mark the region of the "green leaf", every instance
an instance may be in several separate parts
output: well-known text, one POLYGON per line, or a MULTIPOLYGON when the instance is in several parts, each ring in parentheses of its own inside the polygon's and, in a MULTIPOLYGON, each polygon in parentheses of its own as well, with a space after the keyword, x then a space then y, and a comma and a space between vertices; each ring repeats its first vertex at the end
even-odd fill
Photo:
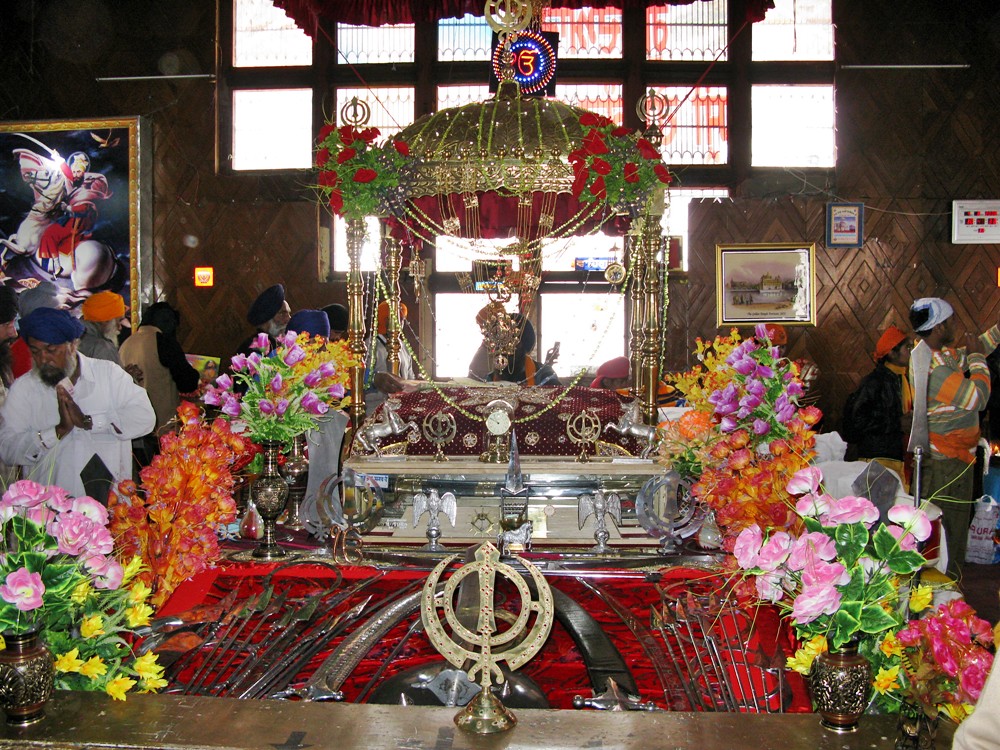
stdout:
POLYGON ((863 608, 860 619, 860 627, 863 632, 871 634, 877 634, 895 628, 899 626, 899 618, 893 615, 878 604, 871 604, 863 608))
POLYGON ((851 524, 842 524, 837 527, 834 538, 836 542, 838 557, 848 569, 852 568, 863 553, 869 541, 869 533, 865 525, 859 522, 851 524))
POLYGON ((928 561, 919 553, 912 550, 900 550, 898 553, 886 559, 887 564, 892 571, 898 575, 906 575, 914 572, 922 567, 928 561))

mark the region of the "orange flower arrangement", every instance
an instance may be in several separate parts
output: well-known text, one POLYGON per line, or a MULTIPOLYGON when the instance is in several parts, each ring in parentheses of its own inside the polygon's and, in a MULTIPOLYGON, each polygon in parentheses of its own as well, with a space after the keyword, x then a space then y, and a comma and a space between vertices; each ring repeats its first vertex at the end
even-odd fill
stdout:
POLYGON ((661 461, 676 468, 681 474, 686 466, 696 480, 691 493, 713 510, 724 533, 724 548, 731 550, 736 537, 743 529, 756 524, 764 528, 796 528, 799 522, 794 510, 794 501, 784 488, 789 476, 808 465, 816 439, 811 428, 823 415, 814 407, 799 407, 797 399, 802 390, 794 364, 778 356, 760 325, 753 338, 742 340, 736 329, 710 343, 697 339, 696 355, 701 363, 688 372, 671 376, 698 417, 690 417, 682 433, 679 421, 676 428, 667 427, 661 449, 661 461), (705 430, 705 420, 711 421, 712 430, 705 430))
POLYGON ((178 409, 180 430, 161 437, 161 451, 140 474, 143 491, 131 480, 120 482, 109 499, 110 525, 119 553, 125 557, 138 556, 146 567, 138 576, 153 592, 149 602, 156 608, 162 605, 180 583, 205 569, 221 556, 215 529, 236 519, 236 509, 232 494, 235 469, 252 455, 250 440, 232 432, 228 421, 221 418, 205 424, 200 407, 184 401, 178 409))

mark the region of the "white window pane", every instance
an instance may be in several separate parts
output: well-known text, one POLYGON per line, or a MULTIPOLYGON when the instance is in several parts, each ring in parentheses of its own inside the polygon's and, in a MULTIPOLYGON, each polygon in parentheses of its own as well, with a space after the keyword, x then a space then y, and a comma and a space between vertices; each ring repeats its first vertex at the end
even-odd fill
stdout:
POLYGON ((588 110, 607 117, 617 123, 623 123, 623 117, 622 84, 560 84, 556 83, 556 99, 565 103, 588 110))
POLYGON ((484 101, 490 98, 489 85, 452 85, 438 87, 437 94, 438 99, 437 110, 463 106, 467 104, 484 101))
POLYGON ((651 87, 666 99, 668 121, 658 123, 663 132, 661 152, 667 164, 680 165, 709 164, 726 164, 728 160, 728 90, 723 87, 699 87, 692 91, 689 87, 651 87))
MULTIPOLYGON (((482 334, 475 319, 477 314, 489 301, 487 294, 463 293, 441 293, 434 295, 435 347, 435 377, 468 377, 470 364, 482 341, 482 334)), ((505 307, 509 313, 517 312, 517 299, 516 297, 505 307)))
POLYGON ((512 269, 517 270, 519 258, 514 253, 504 254, 504 248, 513 248, 517 242, 516 238, 471 240, 464 238, 441 235, 436 238, 435 271, 446 273, 471 273, 474 261, 507 259, 511 261, 512 269))
POLYGON ((343 64, 397 63, 414 62, 414 26, 410 24, 391 25, 376 27, 337 24, 338 53, 336 63, 343 64))
POLYGON ((726 52, 728 32, 727 11, 727 0, 713 0, 706 2, 699 1, 684 5, 660 5, 648 7, 646 11, 646 53, 649 60, 694 61, 727 60, 726 52))
POLYGON ((542 361, 546 353, 557 341, 560 345, 560 355, 554 367, 561 380, 566 383, 582 369, 593 370, 603 362, 625 354, 625 319, 623 294, 613 293, 541 294, 541 332, 536 348, 536 358, 542 361))
POLYGON ((241 170, 303 169, 312 166, 312 89, 277 89, 255 90, 233 90, 233 140, 232 169, 241 170))
POLYGON ((234 0, 233 13, 234 20, 233 33, 233 66, 241 67, 309 66, 312 62, 312 41, 283 11, 275 7, 270 0, 234 0))
POLYGON ((752 165, 767 167, 832 167, 836 164, 834 91, 832 86, 753 86, 751 95, 752 115, 752 165))
POLYGON ((410 87, 374 87, 370 88, 337 88, 337 125, 344 124, 340 115, 345 104, 356 98, 370 109, 370 119, 361 127, 377 127, 380 131, 380 143, 414 121, 414 89, 410 87))
MULTIPOLYGON (((374 217, 366 217, 367 236, 362 248, 360 259, 360 271, 365 272, 371 272, 377 270, 380 266, 379 260, 380 226, 378 218, 374 217)), ((334 225, 333 241, 334 253, 334 272, 346 273, 350 270, 349 259, 346 246, 346 222, 342 217, 334 216, 334 225)))
POLYGON ((576 271, 576 261, 615 258, 622 262, 624 239, 620 237, 612 237, 600 232, 587 235, 558 239, 547 239, 542 241, 542 271, 576 271))
POLYGON ((775 7, 768 10, 764 21, 752 24, 752 57, 758 61, 818 61, 834 59, 834 41, 831 0, 775 0, 775 7))
POLYGON ((556 8, 548 8, 542 11, 542 30, 560 33, 558 55, 562 59, 580 58, 589 59, 622 58, 622 11, 616 8, 584 8, 578 9, 556 8))
POLYGON ((491 54, 492 31, 483 16, 466 15, 461 18, 446 18, 438 21, 438 56, 440 61, 489 61, 491 54))

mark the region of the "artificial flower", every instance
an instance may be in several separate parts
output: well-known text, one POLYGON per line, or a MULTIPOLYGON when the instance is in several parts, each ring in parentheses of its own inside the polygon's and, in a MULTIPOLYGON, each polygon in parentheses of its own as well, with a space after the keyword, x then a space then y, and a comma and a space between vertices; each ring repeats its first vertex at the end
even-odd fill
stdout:
POLYGON ((126 700, 126 694, 131 688, 135 686, 136 681, 125 677, 118 677, 108 683, 105 689, 106 693, 111 697, 116 700, 122 701, 126 700))
POLYGON ((376 128, 357 129, 350 126, 321 128, 314 163, 318 170, 316 186, 323 202, 335 213, 348 219, 362 219, 368 216, 385 216, 400 212, 402 205, 402 194, 400 189, 409 180, 413 161, 407 144, 397 138, 381 145, 375 145, 381 132, 376 128))
POLYGON ((344 407, 350 402, 342 396, 355 360, 344 342, 331 342, 290 331, 279 337, 275 351, 268 356, 271 344, 266 334, 259 337, 252 343, 253 353, 245 359, 232 358, 233 377, 217 377, 215 384, 207 387, 204 396, 205 403, 221 407, 225 415, 241 422, 253 442, 278 441, 287 444, 295 437, 317 426, 320 417, 330 409, 344 407), (237 383, 246 390, 241 395, 236 392, 237 383))
MULTIPOLYGON (((860 639, 868 640, 868 651, 875 650, 887 633, 896 631, 904 622, 899 593, 901 579, 915 573, 926 561, 919 553, 902 547, 898 539, 922 527, 921 511, 910 517, 911 525, 894 534, 889 531, 890 524, 877 523, 880 514, 866 498, 849 497, 831 502, 828 511, 818 516, 804 515, 799 518, 804 534, 786 531, 786 526, 763 528, 756 525, 743 529, 733 546, 740 551, 736 561, 746 573, 764 582, 779 595, 766 597, 785 613, 799 638, 824 635, 832 648, 841 648, 849 642, 860 639), (834 556, 830 557, 828 543, 819 540, 825 536, 834 546, 834 556), (798 545, 805 545, 804 553, 797 555, 791 554, 798 545)), ((797 490, 813 495, 820 493, 820 475, 811 468, 797 473, 786 483, 786 491, 797 490)))
POLYGON ((567 158, 574 171, 574 178, 571 190, 574 197, 584 203, 593 203, 597 206, 605 205, 613 212, 626 213, 634 217, 641 215, 647 208, 648 201, 654 190, 671 182, 671 176, 658 151, 649 141, 638 136, 630 129, 618 126, 608 118, 589 111, 580 116, 580 124, 584 129, 580 146, 569 153, 567 158))
POLYGON ((221 556, 216 528, 236 520, 236 508, 232 493, 236 482, 232 473, 253 455, 253 445, 247 437, 233 433, 228 419, 219 418, 207 423, 196 406, 183 403, 178 411, 182 416, 180 430, 162 436, 160 453, 140 473, 143 491, 130 481, 121 482, 115 487, 109 502, 111 525, 121 554, 140 559, 143 564, 138 571, 126 570, 132 580, 129 607, 142 605, 143 609, 132 609, 131 619, 139 623, 152 607, 159 607, 180 583, 210 566, 221 556))

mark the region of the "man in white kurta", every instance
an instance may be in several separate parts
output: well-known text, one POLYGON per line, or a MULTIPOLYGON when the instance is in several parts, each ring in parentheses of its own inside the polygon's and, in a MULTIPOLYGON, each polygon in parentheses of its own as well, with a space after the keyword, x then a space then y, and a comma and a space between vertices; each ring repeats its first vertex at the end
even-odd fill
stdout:
POLYGON ((84 325, 65 311, 40 307, 21 321, 21 332, 32 354, 33 368, 14 382, 0 412, 0 461, 22 466, 22 476, 44 484, 58 484, 74 497, 86 494, 81 474, 96 455, 110 474, 113 483, 132 478, 131 440, 152 431, 155 421, 155 414, 146 392, 118 365, 112 362, 92 359, 78 353, 77 347, 84 325))

